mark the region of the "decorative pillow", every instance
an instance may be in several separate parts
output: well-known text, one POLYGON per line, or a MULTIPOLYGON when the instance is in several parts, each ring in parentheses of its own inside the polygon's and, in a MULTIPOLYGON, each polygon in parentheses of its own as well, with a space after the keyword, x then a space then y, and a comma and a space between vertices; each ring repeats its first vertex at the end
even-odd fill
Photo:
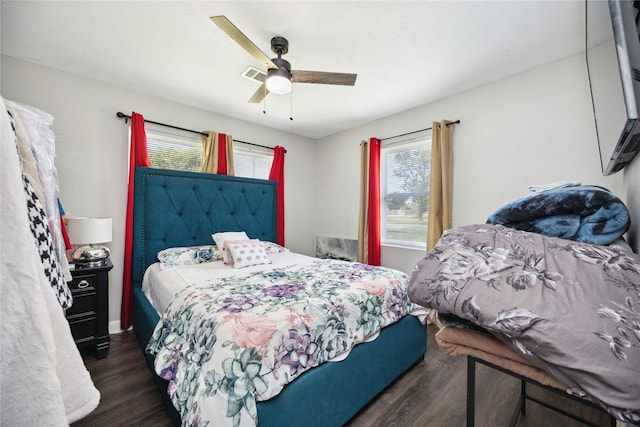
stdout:
POLYGON ((233 260, 232 260, 227 248, 225 246, 225 241, 249 240, 249 238, 245 232, 224 232, 212 234, 212 237, 220 251, 222 257, 225 264, 233 264, 233 260))
POLYGON ((216 246, 211 245, 207 246, 181 247, 166 248, 158 253, 157 257, 161 264, 161 269, 181 265, 191 265, 223 260, 221 253, 216 246))
POLYGON ((233 264, 234 268, 241 268, 255 265, 270 264, 271 262, 266 253, 263 243, 255 238, 251 240, 227 241, 226 240, 225 245, 229 252, 233 260, 233 264))
POLYGON ((265 247, 265 252, 268 254, 274 254, 286 252, 290 252, 290 250, 273 242, 263 241, 264 249, 265 247))

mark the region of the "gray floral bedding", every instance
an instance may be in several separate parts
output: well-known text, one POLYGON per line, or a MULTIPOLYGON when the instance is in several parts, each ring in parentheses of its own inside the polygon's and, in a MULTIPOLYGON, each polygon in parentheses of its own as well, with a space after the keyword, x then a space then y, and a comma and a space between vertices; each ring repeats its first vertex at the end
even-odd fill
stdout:
POLYGON ((187 287, 176 295, 161 318, 146 349, 155 356, 155 372, 169 382, 168 393, 186 426, 256 426, 257 420, 256 401, 266 400, 278 394, 286 384, 310 369, 345 353, 355 346, 419 307, 410 302, 407 293, 408 275, 397 270, 335 260, 314 260, 309 263, 282 268, 265 267, 262 271, 229 277, 203 280, 187 287))
POLYGON ((640 422, 640 256, 624 249, 588 244, 511 229, 500 225, 482 224, 461 227, 446 231, 440 241, 416 266, 409 283, 410 300, 418 304, 458 318, 487 330, 520 354, 556 378, 572 392, 598 403, 619 420, 636 423, 640 422))

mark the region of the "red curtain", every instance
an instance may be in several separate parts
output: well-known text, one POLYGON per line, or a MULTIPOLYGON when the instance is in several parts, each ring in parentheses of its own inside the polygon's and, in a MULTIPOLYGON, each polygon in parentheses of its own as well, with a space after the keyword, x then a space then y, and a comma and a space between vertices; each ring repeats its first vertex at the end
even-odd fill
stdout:
POLYGON ((380 147, 381 141, 376 138, 370 138, 369 176, 368 183, 368 264, 378 266, 380 265, 380 147))
POLYGON ((218 169, 216 173, 226 175, 228 174, 227 167, 227 157, 226 134, 222 133, 218 133, 218 169))
POLYGON ((124 254, 124 265, 122 298, 121 311, 121 327, 124 331, 132 325, 132 257, 133 235, 133 207, 135 168, 137 166, 150 167, 147 149, 147 141, 144 126, 144 120, 143 116, 137 113, 133 112, 131 118, 132 122, 131 127, 131 137, 129 163, 128 197, 127 202, 124 254))
POLYGON ((284 159, 285 149, 279 145, 274 148, 274 156, 268 179, 276 181, 277 185, 277 243, 282 246, 285 246, 284 235, 284 159))
POLYGON ((66 229, 66 225, 62 216, 60 220, 61 231, 65 245, 65 249, 67 250, 71 250, 72 249, 72 245, 66 229))

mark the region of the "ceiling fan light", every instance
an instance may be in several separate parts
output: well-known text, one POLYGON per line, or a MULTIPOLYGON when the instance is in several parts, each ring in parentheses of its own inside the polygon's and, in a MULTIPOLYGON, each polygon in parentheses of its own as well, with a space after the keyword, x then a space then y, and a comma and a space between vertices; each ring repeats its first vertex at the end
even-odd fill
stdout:
POLYGON ((292 84, 290 74, 284 69, 281 68, 277 69, 268 69, 268 76, 266 82, 266 86, 269 91, 276 94, 288 94, 291 90, 292 84))

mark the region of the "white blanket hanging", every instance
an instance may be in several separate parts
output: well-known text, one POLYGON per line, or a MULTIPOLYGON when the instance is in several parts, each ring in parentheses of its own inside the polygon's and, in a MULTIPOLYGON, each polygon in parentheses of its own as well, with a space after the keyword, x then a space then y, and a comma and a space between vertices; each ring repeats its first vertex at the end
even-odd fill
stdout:
POLYGON ((0 326, 0 425, 41 426, 60 426, 67 425, 85 416, 98 406, 100 395, 94 385, 71 335, 69 325, 51 286, 44 273, 41 261, 30 231, 21 170, 13 132, 3 99, 0 97, 1 164, 0 171, 0 215, 2 219, 0 223, 0 326))

